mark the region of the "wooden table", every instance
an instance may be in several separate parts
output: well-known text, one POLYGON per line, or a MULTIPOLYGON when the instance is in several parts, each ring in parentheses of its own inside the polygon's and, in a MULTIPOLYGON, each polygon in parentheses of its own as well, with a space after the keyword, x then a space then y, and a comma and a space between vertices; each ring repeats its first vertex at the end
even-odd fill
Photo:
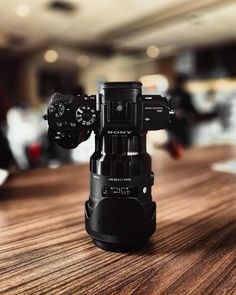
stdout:
POLYGON ((225 146, 188 150, 181 161, 173 161, 163 151, 153 158, 153 169, 155 173, 155 185, 153 189, 153 196, 158 205, 158 228, 152 239, 149 247, 139 252, 124 254, 105 252, 95 247, 84 230, 84 203, 88 196, 88 165, 65 166, 56 170, 44 169, 24 172, 13 176, 0 191, 0 294, 151 294, 227 294, 236 294, 236 256, 235 252, 236 242, 235 218, 236 214, 236 175, 210 171, 210 164, 215 161, 236 157, 236 148, 225 146))

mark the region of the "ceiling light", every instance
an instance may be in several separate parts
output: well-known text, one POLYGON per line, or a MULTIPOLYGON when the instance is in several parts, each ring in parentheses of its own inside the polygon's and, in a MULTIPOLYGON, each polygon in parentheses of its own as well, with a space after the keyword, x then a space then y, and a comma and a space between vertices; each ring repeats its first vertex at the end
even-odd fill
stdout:
POLYGON ((86 54, 82 54, 78 56, 76 60, 77 65, 81 67, 87 67, 89 64, 90 60, 89 56, 85 55, 86 54))
POLYGON ((30 11, 30 7, 26 4, 24 3, 20 3, 22 4, 17 5, 15 9, 15 14, 18 16, 23 18, 29 15, 30 11))
POLYGON ((44 57, 45 61, 49 63, 53 63, 56 62, 57 58, 58 60, 58 54, 56 50, 50 49, 46 51, 44 55, 44 57))
POLYGON ((157 47, 153 45, 149 46, 148 46, 146 50, 146 54, 151 58, 155 58, 159 55, 159 51, 158 47, 157 47))

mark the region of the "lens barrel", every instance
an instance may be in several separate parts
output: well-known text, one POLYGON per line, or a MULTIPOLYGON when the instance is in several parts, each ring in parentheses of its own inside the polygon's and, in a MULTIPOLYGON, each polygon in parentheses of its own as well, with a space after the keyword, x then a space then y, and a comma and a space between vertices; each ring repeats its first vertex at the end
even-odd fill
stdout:
MULTIPOLYGON (((105 250, 121 252, 133 251, 142 247, 146 244, 149 238, 154 232, 156 228, 156 204, 152 201, 151 190, 153 183, 153 174, 151 170, 151 158, 146 149, 146 133, 126 134, 110 134, 96 134, 96 149, 90 160, 90 170, 91 174, 90 187, 90 196, 85 205, 85 226, 88 233, 92 238, 96 246, 105 250)), ((137 99, 141 94, 141 88, 142 84, 139 82, 115 82, 111 83, 105 83, 101 91, 102 97, 102 104, 106 104, 112 101, 121 101, 123 106, 123 101, 128 101, 133 104, 137 103, 137 99)))

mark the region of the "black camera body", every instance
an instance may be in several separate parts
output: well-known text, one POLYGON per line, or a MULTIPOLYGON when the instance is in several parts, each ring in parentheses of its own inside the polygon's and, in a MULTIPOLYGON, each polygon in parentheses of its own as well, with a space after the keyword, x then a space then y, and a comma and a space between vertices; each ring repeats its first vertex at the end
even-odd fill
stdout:
POLYGON ((90 170, 91 174, 89 199, 85 205, 85 226, 88 233, 92 238, 96 246, 108 251, 130 251, 144 246, 156 228, 156 204, 152 201, 151 190, 153 183, 153 174, 151 168, 151 157, 146 151, 146 134, 148 130, 157 130, 166 128, 170 122, 171 112, 166 98, 159 95, 142 95, 142 84, 138 82, 108 82, 103 84, 99 95, 84 95, 72 96, 68 95, 54 94, 48 107, 47 117, 49 126, 49 137, 63 148, 74 148, 89 137, 93 130, 95 134, 95 150, 90 160, 90 170))

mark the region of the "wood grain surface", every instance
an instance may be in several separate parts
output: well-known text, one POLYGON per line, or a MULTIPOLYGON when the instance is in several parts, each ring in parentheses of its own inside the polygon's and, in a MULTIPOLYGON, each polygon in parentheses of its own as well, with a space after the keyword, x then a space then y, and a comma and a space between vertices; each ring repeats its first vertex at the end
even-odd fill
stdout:
POLYGON ((194 149, 187 151, 182 160, 177 161, 171 160, 163 151, 153 158, 153 170, 155 174, 155 184, 153 188, 153 198, 157 201, 158 211, 157 230, 152 238, 148 247, 138 252, 125 254, 106 252, 95 247, 84 230, 84 203, 88 196, 88 165, 65 166, 55 170, 43 169, 23 172, 12 176, 4 187, 0 188, 0 294, 141 294, 215 294, 224 295, 236 294, 236 226, 235 222, 236 212, 236 175, 210 171, 210 164, 215 161, 236 157, 236 148, 225 146, 194 149))

